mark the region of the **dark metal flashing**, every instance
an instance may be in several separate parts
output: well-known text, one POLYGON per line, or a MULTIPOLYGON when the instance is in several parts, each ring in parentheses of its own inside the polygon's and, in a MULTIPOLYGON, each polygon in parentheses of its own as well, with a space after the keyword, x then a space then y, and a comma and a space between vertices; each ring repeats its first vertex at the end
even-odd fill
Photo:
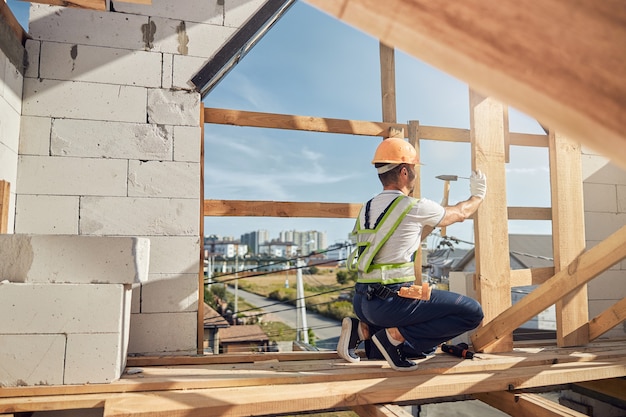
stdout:
POLYGON ((245 55, 262 37, 285 12, 294 4, 296 0, 268 0, 254 15, 250 17, 242 27, 234 33, 232 37, 209 59, 207 63, 191 80, 193 84, 200 93, 203 99, 218 83, 245 55))

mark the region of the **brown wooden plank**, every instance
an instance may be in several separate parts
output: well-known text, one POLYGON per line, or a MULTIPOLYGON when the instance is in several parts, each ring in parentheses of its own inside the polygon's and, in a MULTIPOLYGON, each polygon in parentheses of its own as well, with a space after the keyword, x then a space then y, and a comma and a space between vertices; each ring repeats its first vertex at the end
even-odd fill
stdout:
POLYGON ((621 0, 581 0, 573 8, 570 0, 545 0, 530 7, 515 0, 490 1, 474 0, 459 2, 435 2, 428 0, 391 0, 383 2, 376 0, 306 0, 312 5, 375 37, 386 44, 402 50, 464 81, 484 94, 495 97, 605 155, 622 168, 626 168, 626 134, 623 128, 623 116, 626 112, 626 57, 621 40, 626 38, 626 11, 621 0), (584 65, 583 62, 604 63, 600 65, 584 65))
MULTIPOLYGON (((403 130, 408 138, 408 130, 406 124, 325 118, 305 116, 268 113, 212 108, 205 108, 205 123, 222 124, 237 126, 310 131, 316 132, 386 137, 389 133, 390 129, 403 130)), ((418 139, 469 143, 470 137, 468 129, 420 125, 418 139)), ((511 145, 541 147, 548 147, 547 135, 515 133, 510 133, 511 145)))
POLYGON ((509 137, 510 145, 520 146, 541 147, 548 147, 548 140, 547 135, 535 134, 524 134, 520 133, 510 132, 509 137))
POLYGON ((544 267, 540 268, 510 270, 510 283, 511 287, 534 285, 542 284, 554 275, 554 267, 544 267))
POLYGON ((402 407, 395 405, 384 405, 370 404, 368 405, 361 405, 353 407, 352 410, 360 417, 412 417, 412 414, 406 411, 402 407))
POLYGON ((507 210, 508 220, 552 220, 552 208, 536 207, 508 207, 507 210))
POLYGON ((614 379, 591 380, 580 382, 575 384, 574 391, 580 392, 578 388, 582 388, 586 390, 598 393, 604 396, 616 399, 622 403, 626 403, 626 379, 620 378, 612 378, 614 379))
POLYGON ((204 200, 204 216, 251 216, 274 217, 304 217, 327 218, 356 218, 362 205, 359 203, 333 203, 311 202, 290 202, 268 201, 224 200, 204 200))
MULTIPOLYGON (((554 264, 557 273, 568 265, 585 250, 585 232, 582 167, 580 145, 569 140, 557 132, 549 130, 549 153, 552 211, 552 237, 554 264)), ((567 294, 556 302, 557 342, 560 346, 573 346, 586 344, 589 340, 587 322, 589 322, 587 288, 585 284, 567 294)))
MULTIPOLYGON (((496 318, 501 313, 511 306, 510 283, 510 268, 506 192, 504 136, 507 129, 505 122, 505 108, 501 103, 470 90, 470 121, 472 144, 472 169, 482 171, 486 176, 488 185, 486 198, 475 213, 474 220, 477 290, 478 299, 482 306, 484 314, 483 326, 496 318)), ((510 334, 500 334, 499 338, 483 348, 491 352, 504 352, 512 350, 513 344, 512 329, 510 334)))
POLYGON ((212 415, 230 416, 265 415, 348 408, 366 404, 386 404, 399 403, 429 398, 435 393, 439 396, 450 396, 561 384, 591 379, 611 378, 626 375, 626 359, 617 359, 592 364, 568 364, 564 366, 557 364, 544 367, 528 367, 504 371, 485 373, 480 372, 461 375, 416 375, 412 373, 394 373, 391 377, 350 381, 311 383, 296 389, 289 385, 282 387, 275 385, 252 387, 241 387, 235 390, 228 388, 119 394, 107 399, 104 413, 104 417, 147 416, 155 417, 184 415, 188 417, 212 415))
MULTIPOLYGON (((159 366, 133 366, 129 369, 140 369, 142 373, 123 376, 120 380, 107 384, 97 384, 21 387, 5 387, 0 390, 0 398, 20 398, 42 396, 132 392, 183 389, 197 389, 284 384, 301 384, 328 381, 346 381, 390 377, 397 373, 389 368, 385 361, 363 361, 358 364, 349 364, 339 359, 335 352, 306 352, 309 359, 291 360, 287 358, 304 357, 305 352, 290 352, 270 355, 272 359, 265 359, 266 354, 232 355, 217 355, 171 358, 165 362, 158 361, 159 366), (229 356, 247 356, 247 362, 236 362, 229 356)), ((622 343, 604 343, 586 347, 559 349, 545 348, 517 349, 512 353, 504 355, 479 354, 480 360, 464 361, 441 353, 420 362, 419 368, 413 375, 461 374, 512 369, 520 367, 551 365, 555 363, 592 362, 626 357, 626 349, 622 343)))
POLYGON ((588 325, 589 336, 589 340, 594 340, 626 319, 626 298, 624 298, 612 306, 601 313, 590 321, 588 325))
POLYGON ((197 320, 197 354, 203 354, 204 350, 204 299, 205 295, 204 272, 204 263, 205 259, 204 250, 204 226, 205 222, 204 209, 204 167, 205 163, 204 144, 204 104, 201 102, 200 111, 200 136, 198 139, 200 142, 200 196, 199 219, 199 236, 200 240, 199 249, 199 261, 198 284, 198 299, 203 301, 198 303, 197 320))
POLYGON ((381 79, 382 122, 396 123, 396 100, 395 77, 395 52, 393 48, 380 43, 379 48, 381 79))
POLYGON ((626 257, 626 225, 609 237, 575 259, 565 268, 560 271, 547 281, 489 323, 479 329, 472 336, 472 343, 475 349, 480 350, 493 343, 501 337, 508 334, 573 290, 586 283, 616 263, 626 257))
POLYGON ((0 4, 0 16, 7 24, 15 34, 17 39, 24 45, 29 36, 26 31, 21 25, 15 17, 8 5, 3 1, 0 4))
POLYGON ((90 9, 102 11, 106 10, 106 0, 32 0, 31 3, 45 4, 57 6, 72 7, 90 9))
POLYGON ((10 201, 10 184, 8 181, 0 180, 0 233, 8 233, 8 224, 10 201))
POLYGON ((406 133, 406 125, 402 124, 392 123, 361 121, 279 114, 209 108, 205 108, 205 123, 209 123, 266 128, 297 130, 332 133, 374 136, 387 137, 390 128, 403 129, 406 133))
POLYGON ((490 393, 481 393, 473 395, 475 398, 507 414, 520 417, 586 417, 586 415, 573 410, 545 398, 536 394, 517 394, 509 392, 492 392, 490 393))

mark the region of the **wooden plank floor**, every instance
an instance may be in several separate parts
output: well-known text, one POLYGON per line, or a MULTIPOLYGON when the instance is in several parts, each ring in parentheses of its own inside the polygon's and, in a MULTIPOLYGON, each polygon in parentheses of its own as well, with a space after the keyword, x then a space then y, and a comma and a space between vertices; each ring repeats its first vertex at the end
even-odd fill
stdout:
POLYGON ((496 354, 478 354, 474 360, 464 360, 442 353, 420 360, 420 369, 410 372, 397 372, 390 369, 386 362, 364 360, 356 364, 349 364, 338 358, 335 352, 305 352, 239 355, 222 355, 199 357, 129 358, 126 372, 120 380, 107 384, 0 388, 0 413, 87 408, 104 408, 104 416, 221 416, 270 415, 320 410, 347 409, 367 404, 407 404, 413 401, 486 392, 521 390, 626 376, 626 345, 620 341, 599 343, 577 348, 537 347, 516 348, 512 353, 496 354))

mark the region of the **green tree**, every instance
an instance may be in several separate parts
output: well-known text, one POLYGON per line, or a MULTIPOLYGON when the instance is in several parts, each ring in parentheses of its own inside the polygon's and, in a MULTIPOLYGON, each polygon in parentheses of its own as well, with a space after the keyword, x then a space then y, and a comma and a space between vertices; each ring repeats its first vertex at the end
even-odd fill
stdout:
POLYGON ((356 271, 353 271, 341 270, 337 272, 336 277, 338 283, 342 285, 347 284, 349 281, 356 282, 358 276, 356 271))

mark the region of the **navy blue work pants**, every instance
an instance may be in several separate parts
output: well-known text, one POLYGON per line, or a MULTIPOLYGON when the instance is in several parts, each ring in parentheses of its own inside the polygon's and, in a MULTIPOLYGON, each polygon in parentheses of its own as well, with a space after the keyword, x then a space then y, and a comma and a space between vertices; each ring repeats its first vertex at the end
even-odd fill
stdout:
MULTIPOLYGON (((368 284, 356 283, 353 303, 354 311, 358 318, 370 326, 371 334, 382 328, 397 328, 405 339, 411 351, 420 352, 427 354, 434 352, 438 345, 478 326, 483 318, 483 312, 479 303, 472 298, 448 291, 433 289, 430 300, 416 300, 393 295, 387 298, 383 298, 373 295, 368 296, 368 284)), ((408 286, 412 283, 402 283, 404 284, 388 285, 389 289, 396 291, 402 286, 408 286)))

